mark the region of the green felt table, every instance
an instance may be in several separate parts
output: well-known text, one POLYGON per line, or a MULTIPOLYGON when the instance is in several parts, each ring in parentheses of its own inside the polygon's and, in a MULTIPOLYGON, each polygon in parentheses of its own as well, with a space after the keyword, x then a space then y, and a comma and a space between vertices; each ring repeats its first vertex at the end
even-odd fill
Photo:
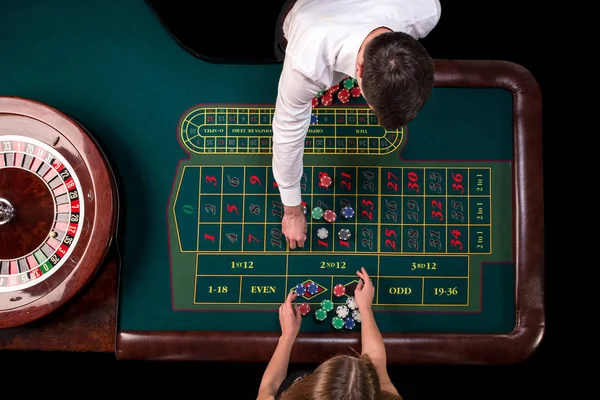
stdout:
POLYGON ((313 108, 318 119, 309 127, 305 147, 302 195, 307 208, 308 240, 304 248, 288 249, 281 231, 282 206, 272 172, 272 120, 281 64, 245 65, 207 62, 190 54, 178 44, 142 0, 118 3, 62 1, 57 4, 38 2, 36 8, 15 7, 0 15, 0 25, 20 32, 14 40, 0 43, 0 75, 0 95, 31 98, 61 110, 83 124, 100 141, 119 179, 123 228, 118 232, 121 258, 117 313, 116 354, 119 359, 269 360, 279 333, 278 309, 288 292, 298 284, 316 283, 318 291, 298 298, 311 305, 292 355, 294 361, 317 361, 352 347, 359 348, 360 322, 352 330, 332 328, 333 310, 322 323, 313 317, 324 298, 343 305, 348 297, 333 294, 336 283, 348 286, 357 281, 356 270, 365 266, 376 288, 373 310, 388 347, 390 363, 448 362, 453 363, 501 363, 522 360, 534 351, 543 333, 543 244, 540 93, 534 78, 521 66, 505 62, 436 60, 436 85, 431 98, 415 121, 400 130, 385 131, 361 98, 313 108), (316 206, 338 213, 335 223, 312 218, 311 211, 316 206), (319 177, 326 173, 334 180, 329 189, 319 186, 319 177), (349 205, 356 211, 352 218, 344 218, 339 211, 349 205), (352 233, 349 240, 338 239, 338 231, 345 227, 352 233), (327 239, 316 236, 320 227, 328 230, 327 239))
MULTIPOLYGON (((514 321, 514 268, 512 257, 512 205, 511 152, 510 122, 511 97, 505 90, 473 91, 450 90, 436 94, 428 110, 440 103, 435 124, 415 124, 409 128, 386 133, 365 104, 321 106, 312 111, 318 118, 307 134, 301 190, 309 224, 307 242, 303 248, 289 249, 281 231, 283 207, 270 165, 273 107, 250 108, 246 105, 195 106, 184 115, 179 126, 180 143, 191 156, 178 164, 168 210, 173 309, 242 311, 235 314, 205 314, 189 328, 277 330, 278 320, 272 312, 247 312, 277 310, 292 287, 314 281, 318 291, 300 296, 315 310, 325 298, 344 305, 349 295, 335 296, 333 289, 337 284, 349 285, 357 281, 356 271, 364 267, 374 281, 376 291, 374 305, 383 332, 431 330, 447 332, 458 328, 466 332, 511 331, 514 321), (457 102, 457 96, 471 104, 485 104, 483 108, 494 109, 495 127, 485 135, 480 134, 491 115, 471 123, 481 125, 454 133, 446 146, 433 145, 439 132, 455 122, 457 110, 443 105, 457 102), (311 215, 312 209, 333 210, 338 216, 333 223, 311 215), (414 311, 452 312, 452 324, 445 318, 426 318, 414 311), (325 174, 332 178, 332 185, 324 188, 318 179, 325 174), (481 303, 488 295, 493 308, 482 313, 481 303), (340 239, 337 233, 344 228, 351 233, 349 240, 340 239), (351 207, 355 214, 348 218, 342 215, 343 207, 351 207), (482 264, 495 264, 484 275, 482 264), (317 235, 322 228, 329 234, 323 239, 317 235), (497 146, 484 146, 493 136, 497 146)), ((305 317, 304 332, 332 331, 330 324, 305 317)))

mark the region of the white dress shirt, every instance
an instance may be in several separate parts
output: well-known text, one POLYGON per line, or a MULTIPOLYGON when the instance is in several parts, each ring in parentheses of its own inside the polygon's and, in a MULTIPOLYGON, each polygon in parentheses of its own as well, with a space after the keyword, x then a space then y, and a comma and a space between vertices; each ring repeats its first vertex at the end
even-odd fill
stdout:
POLYGON ((328 89, 346 76, 355 77, 357 55, 363 41, 370 32, 379 27, 386 27, 394 31, 401 31, 422 39, 437 25, 442 11, 439 0, 298 0, 288 14, 284 22, 283 30, 288 43, 280 77, 273 121, 273 155, 272 164, 274 177, 277 182, 283 204, 291 207, 301 203, 300 181, 303 171, 304 145, 312 110, 312 100, 319 91, 328 89))

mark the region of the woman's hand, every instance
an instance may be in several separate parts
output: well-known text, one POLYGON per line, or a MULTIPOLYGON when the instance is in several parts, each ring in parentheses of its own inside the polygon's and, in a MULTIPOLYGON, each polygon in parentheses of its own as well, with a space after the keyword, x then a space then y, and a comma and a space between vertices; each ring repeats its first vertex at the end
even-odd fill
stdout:
POLYGON ((292 289, 285 301, 279 308, 279 317, 282 334, 278 341, 277 346, 266 369, 261 382, 257 399, 274 399, 279 387, 287 375, 288 367, 291 351, 300 328, 302 320, 302 316, 300 311, 298 305, 291 303, 296 299, 297 295, 292 289))
POLYGON ((354 296, 360 311, 366 311, 372 307, 372 301, 374 297, 374 287, 371 280, 364 267, 362 267, 360 271, 357 271, 357 275, 361 278, 355 290, 354 296))
POLYGON ((302 318, 298 304, 291 304, 296 299, 297 295, 292 288, 285 301, 279 308, 279 317, 282 333, 282 337, 291 338, 295 339, 300 329, 302 318))

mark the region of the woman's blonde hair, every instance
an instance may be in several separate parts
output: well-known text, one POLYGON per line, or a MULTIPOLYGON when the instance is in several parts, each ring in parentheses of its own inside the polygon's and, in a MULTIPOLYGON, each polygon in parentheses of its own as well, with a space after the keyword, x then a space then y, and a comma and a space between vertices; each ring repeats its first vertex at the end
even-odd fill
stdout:
POLYGON ((337 355, 331 358, 321 364, 309 375, 293 383, 278 399, 282 400, 402 400, 402 397, 381 390, 378 372, 368 356, 337 355))

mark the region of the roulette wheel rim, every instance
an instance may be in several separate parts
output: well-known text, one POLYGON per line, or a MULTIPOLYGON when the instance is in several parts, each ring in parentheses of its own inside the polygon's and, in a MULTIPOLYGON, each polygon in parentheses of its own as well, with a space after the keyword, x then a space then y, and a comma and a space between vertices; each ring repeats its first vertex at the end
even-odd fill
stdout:
POLYGON ((96 141, 83 125, 53 107, 31 99, 0 96, 0 199, 0 303, 0 328, 8 328, 26 324, 51 314, 78 294, 99 271, 116 238, 118 214, 118 198, 116 181, 109 162, 96 141))

